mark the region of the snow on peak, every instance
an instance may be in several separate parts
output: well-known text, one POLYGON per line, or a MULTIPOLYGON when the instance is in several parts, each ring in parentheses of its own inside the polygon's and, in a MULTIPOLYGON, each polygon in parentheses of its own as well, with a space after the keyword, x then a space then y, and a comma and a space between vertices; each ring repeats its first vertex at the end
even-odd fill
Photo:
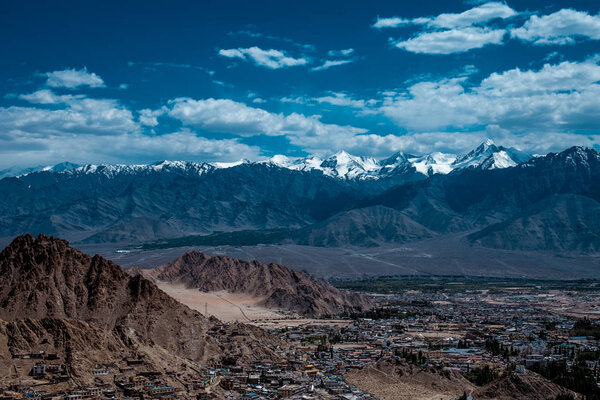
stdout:
POLYGON ((341 151, 324 160, 320 165, 322 171, 326 175, 348 179, 364 179, 372 175, 380 170, 380 166, 377 160, 373 158, 355 156, 351 155, 344 151, 341 151))
POLYGON ((215 162, 211 164, 213 166, 219 169, 225 169, 235 167, 243 164, 247 164, 252 163, 248 160, 246 159, 242 159, 234 162, 215 162))
POLYGON ((453 169, 479 168, 482 169, 495 169, 512 167, 529 160, 532 156, 513 148, 507 148, 495 145, 490 138, 470 152, 457 158, 453 165, 453 169))
POLYGON ((433 152, 422 156, 409 158, 409 161, 419 174, 420 173, 429 176, 435 174, 448 174, 453 170, 452 165, 456 159, 456 155, 438 152, 433 152))

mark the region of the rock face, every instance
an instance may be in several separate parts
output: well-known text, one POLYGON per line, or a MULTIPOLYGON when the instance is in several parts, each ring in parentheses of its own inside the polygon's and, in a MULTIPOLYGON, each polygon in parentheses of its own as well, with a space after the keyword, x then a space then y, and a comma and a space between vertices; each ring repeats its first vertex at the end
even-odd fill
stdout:
POLYGON ((372 306, 372 301, 361 295, 339 290, 325 281, 316 279, 305 273, 292 270, 277 264, 263 264, 257 261, 250 262, 223 256, 211 257, 202 253, 193 251, 184 254, 166 265, 158 267, 150 274, 156 279, 208 292, 225 290, 234 293, 241 293, 264 298, 263 305, 270 308, 276 308, 296 312, 302 315, 312 317, 357 312, 372 306))
POLYGON ((158 288, 155 284, 139 275, 131 276, 115 264, 97 255, 92 257, 70 247, 67 241, 41 235, 35 238, 29 234, 17 238, 0 253, 0 348, 0 354, 31 351, 44 340, 49 342, 56 352, 72 354, 71 358, 84 364, 99 359, 109 359, 126 354, 143 354, 154 363, 168 365, 174 362, 205 362, 212 358, 220 359, 226 350, 238 354, 241 359, 260 356, 279 358, 276 353, 277 342, 265 340, 257 349, 251 349, 253 343, 268 336, 262 330, 248 326, 241 327, 248 335, 248 345, 239 346, 235 339, 217 340, 209 333, 215 329, 226 331, 234 329, 232 325, 225 326, 213 318, 209 319, 179 303, 158 288))

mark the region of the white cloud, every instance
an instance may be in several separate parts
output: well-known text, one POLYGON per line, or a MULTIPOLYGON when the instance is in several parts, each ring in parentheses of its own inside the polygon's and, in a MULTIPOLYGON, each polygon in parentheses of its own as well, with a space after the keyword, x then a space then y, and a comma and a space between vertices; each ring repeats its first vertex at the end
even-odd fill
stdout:
POLYGON ((464 78, 447 79, 439 81, 424 81, 410 86, 406 91, 394 94, 385 98, 381 111, 393 121, 399 125, 413 131, 427 131, 439 129, 472 129, 483 126, 497 125, 502 129, 508 129, 514 132, 536 132, 553 131, 574 132, 580 129, 587 130, 596 130, 600 123, 600 110, 597 106, 597 100, 600 96, 600 66, 596 61, 590 60, 583 62, 565 62, 555 65, 545 65, 541 70, 523 71, 517 69, 492 74, 475 87, 466 86, 464 78))
POLYGON ((362 109, 365 108, 366 104, 372 105, 373 103, 369 102, 365 102, 365 100, 358 100, 351 97, 344 93, 340 93, 332 92, 331 95, 319 97, 314 99, 317 103, 326 103, 338 106, 343 106, 362 109))
POLYGON ((54 105, 54 108, 24 107, 15 106, 5 107, 0 107, 0 132, 5 135, 16 136, 24 134, 41 136, 46 135, 76 134, 109 135, 126 132, 133 132, 138 130, 138 126, 129 110, 121 106, 118 101, 110 99, 91 99, 84 96, 57 95, 48 90, 41 90, 28 95, 22 95, 20 98, 36 104, 47 105, 54 105))
POLYGON ((531 70, 523 71, 517 68, 500 73, 493 73, 481 82, 479 92, 498 97, 527 96, 555 92, 563 92, 582 91, 600 83, 600 65, 591 60, 583 63, 565 61, 556 65, 546 64, 539 70, 535 71, 531 70))
POLYGON ((517 12, 505 4, 500 2, 489 2, 465 11, 461 13, 449 13, 441 14, 431 20, 428 25, 441 28, 453 28, 466 27, 486 22, 495 19, 505 19, 517 15, 517 12))
POLYGON ((546 154, 552 151, 561 151, 574 145, 591 147, 600 144, 600 135, 596 134, 590 135, 584 135, 557 131, 540 133, 534 132, 515 134, 511 131, 500 129, 495 126, 490 126, 483 130, 465 132, 457 131, 409 133, 401 136, 389 135, 382 136, 376 135, 359 135, 349 148, 359 154, 364 154, 364 146, 368 146, 371 151, 369 155, 385 157, 394 152, 399 151, 415 154, 424 154, 436 151, 459 154, 469 151, 476 145, 488 139, 493 139, 496 143, 509 147, 513 147, 531 154, 546 154))
POLYGON ((272 113, 259 108, 250 107, 242 103, 227 99, 206 99, 196 100, 188 98, 180 98, 169 101, 168 114, 172 117, 178 119, 185 125, 217 132, 225 132, 243 136, 253 136, 262 134, 272 136, 289 135, 297 138, 312 137, 323 137, 331 134, 342 133, 350 136, 355 134, 367 132, 366 130, 354 127, 323 123, 316 117, 294 113, 287 115, 272 113))
POLYGON ((409 19, 398 17, 382 18, 378 17, 372 27, 377 29, 386 28, 395 28, 408 25, 427 25, 434 28, 446 28, 450 29, 457 28, 463 28, 487 22, 496 19, 506 19, 517 15, 517 12, 504 3, 500 2, 489 2, 475 7, 460 13, 444 13, 434 17, 422 17, 409 19))
POLYGON ((285 103, 305 104, 306 104, 310 101, 307 98, 298 96, 299 97, 286 97, 288 96, 280 98, 280 102, 285 103))
POLYGON ((335 50, 331 50, 327 52, 328 56, 333 57, 346 57, 350 56, 354 53, 354 49, 352 48, 347 48, 349 49, 335 50))
POLYGON ((371 27, 378 29, 387 28, 398 28, 396 27, 407 25, 412 23, 412 20, 398 17, 380 18, 379 16, 376 21, 371 27))
POLYGON ((587 13, 570 9, 563 9, 552 14, 540 17, 536 15, 532 15, 528 21, 521 27, 512 30, 511 35, 516 38, 539 45, 562 45, 575 43, 576 38, 587 38, 596 40, 600 40, 600 15, 591 16, 587 13))
POLYGON ((161 135, 146 135, 139 133, 122 133, 111 136, 82 136, 75 134, 54 136, 50 135, 41 136, 24 134, 12 137, 0 136, 0 168, 14 165, 27 166, 43 164, 53 164, 67 160, 81 164, 90 163, 148 163, 164 159, 208 161, 236 161, 242 158, 255 159, 260 158, 260 149, 254 146, 248 146, 234 139, 217 140, 200 137, 187 129, 178 132, 161 135))
POLYGON ((417 36, 404 41, 399 41, 395 43, 396 47, 415 53, 434 54, 448 54, 465 52, 472 49, 481 48, 487 45, 501 43, 506 32, 501 29, 494 30, 487 28, 468 27, 464 28, 441 31, 419 33, 417 36))
POLYGON ((38 104, 61 104, 69 102, 75 101, 86 97, 83 95, 58 95, 50 90, 46 89, 42 89, 32 93, 28 94, 19 95, 18 97, 31 103, 38 104))
POLYGON ((46 84, 51 87, 58 88, 65 88, 72 89, 83 86, 87 86, 93 88, 105 87, 104 82, 101 77, 93 73, 88 72, 86 68, 78 70, 74 69, 67 69, 59 71, 55 71, 46 73, 47 79, 46 84))
POLYGON ((245 60, 249 60, 253 62, 257 65, 272 69, 277 69, 304 65, 308 63, 308 58, 294 58, 287 55, 282 51, 273 49, 265 50, 255 46, 249 48, 227 49, 223 49, 219 50, 219 55, 229 58, 237 58, 245 60))
POLYGON ((147 109, 143 109, 139 111, 139 123, 145 126, 154 127, 159 124, 158 117, 164 114, 164 110, 162 109, 155 110, 147 109))
POLYGON ((326 70, 333 67, 338 66, 339 66, 351 63, 355 61, 354 59, 345 59, 343 60, 326 60, 322 65, 315 67, 314 67, 310 70, 315 71, 319 71, 326 70))

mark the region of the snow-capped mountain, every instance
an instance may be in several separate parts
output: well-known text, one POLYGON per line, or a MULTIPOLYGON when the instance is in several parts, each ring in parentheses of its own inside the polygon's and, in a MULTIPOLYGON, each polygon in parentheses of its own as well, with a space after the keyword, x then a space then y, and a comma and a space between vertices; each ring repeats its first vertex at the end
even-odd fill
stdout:
POLYGON ((453 164, 457 157, 456 155, 438 152, 434 152, 423 156, 410 158, 409 161, 414 168, 420 173, 429 176, 435 174, 448 174, 454 169, 453 164))
POLYGON ((72 170, 81 166, 73 163, 67 162, 63 162, 55 165, 46 166, 40 165, 35 167, 25 168, 13 167, 6 169, 0 171, 0 179, 7 177, 16 177, 25 175, 34 172, 44 171, 55 172, 62 172, 72 170))
POLYGON ((314 156, 303 158, 291 158, 277 154, 266 162, 280 167, 294 170, 305 171, 317 170, 330 177, 352 180, 357 179, 371 179, 379 177, 382 168, 380 162, 374 158, 354 156, 344 151, 341 151, 325 159, 314 156))
POLYGON ((165 160, 150 164, 141 164, 125 165, 121 164, 111 165, 104 165, 88 164, 65 172, 72 175, 83 174, 101 174, 105 176, 112 177, 118 175, 144 174, 163 171, 164 172, 192 174, 197 175, 201 175, 216 168, 215 166, 205 163, 190 162, 182 161, 169 161, 165 160))
POLYGON ((489 169, 494 169, 511 167, 530 160, 532 156, 513 148, 506 148, 502 146, 496 146, 492 140, 488 140, 468 153, 460 156, 438 152, 434 152, 420 156, 407 154, 400 152, 382 160, 377 160, 373 158, 350 155, 344 151, 339 152, 325 159, 314 156, 303 158, 292 158, 277 154, 266 162, 284 168, 303 171, 317 170, 328 176, 348 180, 357 180, 376 179, 414 172, 427 176, 435 174, 447 174, 453 171, 470 168, 489 169))
POLYGON ((115 165, 102 165, 90 164, 82 166, 66 162, 52 166, 24 169, 11 169, 0 171, 0 179, 9 176, 19 176, 40 171, 60 172, 72 174, 87 174, 98 173, 111 177, 121 174, 140 174, 166 171, 187 174, 201 175, 212 171, 246 165, 270 165, 286 169, 300 171, 320 171, 323 175, 338 179, 349 181, 374 180, 385 178, 398 177, 403 175, 430 176, 436 174, 447 174, 453 171, 470 168, 487 169, 494 169, 511 167, 529 160, 533 157, 516 149, 496 146, 490 139, 466 154, 459 156, 445 153, 435 152, 419 156, 398 152, 387 158, 379 160, 371 157, 357 156, 341 151, 326 158, 316 156, 300 157, 289 157, 282 155, 277 155, 265 160, 254 162, 247 161, 203 163, 183 161, 162 161, 151 164, 115 165))
POLYGON ((382 160, 354 156, 341 152, 323 159, 316 157, 298 158, 278 157, 258 162, 215 164, 175 161, 163 161, 145 165, 86 165, 72 169, 71 164, 0 181, 0 216, 0 238, 28 232, 44 232, 90 243, 122 242, 133 243, 224 231, 278 229, 295 230, 288 239, 295 243, 321 246, 336 245, 372 245, 381 242, 395 243, 478 230, 469 240, 480 245, 510 249, 561 249, 600 252, 598 221, 600 214, 600 153, 593 149, 574 147, 561 152, 533 158, 512 168, 505 168, 527 157, 488 142, 461 157, 438 153, 421 156, 399 153, 382 160), (470 169, 469 173, 455 172, 465 168, 470 169), (429 174, 437 174, 434 179, 425 179, 429 174))
POLYGON ((489 169, 508 168, 530 160, 532 156, 513 148, 506 148, 502 146, 497 146, 492 140, 488 140, 477 147, 477 148, 466 154, 457 158, 452 164, 453 169, 462 169, 474 167, 474 168, 489 169))

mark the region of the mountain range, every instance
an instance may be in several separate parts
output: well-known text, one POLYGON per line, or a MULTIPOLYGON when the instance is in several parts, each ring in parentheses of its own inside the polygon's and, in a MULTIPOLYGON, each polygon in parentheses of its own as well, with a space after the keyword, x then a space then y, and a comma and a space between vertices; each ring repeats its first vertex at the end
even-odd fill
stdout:
POLYGON ((144 243, 186 238, 206 239, 227 232, 237 232, 238 238, 250 231, 256 243, 288 243, 330 247, 363 246, 370 247, 388 243, 405 243, 459 233, 468 246, 482 246, 518 251, 556 251, 574 254, 596 254, 600 249, 600 229, 597 216, 600 209, 600 155, 596 150, 580 147, 536 157, 486 141, 467 154, 458 157, 435 153, 420 157, 399 153, 382 160, 352 156, 342 151, 326 159, 274 157, 264 161, 214 164, 166 161, 149 165, 88 165, 56 171, 46 170, 0 180, 0 237, 9 237, 28 232, 43 232, 83 243, 144 243))
POLYGON ((396 153, 389 157, 379 160, 371 157, 357 156, 349 154, 343 150, 326 158, 311 156, 302 158, 276 155, 268 159, 255 162, 244 160, 228 163, 223 162, 203 163, 176 161, 161 161, 153 164, 127 165, 80 165, 69 162, 65 162, 51 166, 41 166, 26 168, 11 167, 0 171, 0 178, 11 177, 19 177, 36 172, 70 172, 74 174, 83 173, 102 173, 108 176, 127 173, 131 174, 165 170, 177 170, 201 174, 220 169, 235 167, 244 164, 260 164, 271 165, 295 171, 318 171, 327 176, 348 180, 379 179, 412 172, 427 176, 435 174, 446 174, 456 170, 471 168, 492 169, 510 167, 529 160, 533 156, 516 149, 497 145, 489 139, 476 148, 463 155, 435 152, 424 155, 413 155, 401 152, 396 153))

